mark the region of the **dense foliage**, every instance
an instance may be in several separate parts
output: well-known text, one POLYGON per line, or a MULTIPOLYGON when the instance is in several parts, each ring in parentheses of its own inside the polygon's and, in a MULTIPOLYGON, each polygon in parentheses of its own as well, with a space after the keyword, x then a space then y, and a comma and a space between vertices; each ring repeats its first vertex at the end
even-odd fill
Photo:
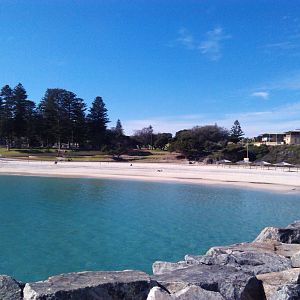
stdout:
MULTIPOLYGON (((209 157, 213 161, 223 159, 234 161, 242 160, 246 155, 242 129, 238 120, 235 121, 230 131, 217 125, 196 126, 195 128, 178 131, 174 137, 169 133, 155 133, 151 125, 136 131, 132 136, 125 136, 121 121, 117 120, 115 127, 108 128, 109 120, 107 108, 102 97, 96 96, 89 109, 83 99, 79 97, 73 92, 58 88, 47 89, 42 99, 38 104, 28 99, 27 92, 20 82, 16 87, 12 88, 7 84, 0 90, 0 143, 8 148, 42 148, 99 150, 112 155, 118 160, 122 154, 130 154, 134 150, 135 155, 141 151, 157 149, 162 151, 166 150, 179 153, 184 157, 193 160, 202 160, 209 157)), ((259 147, 249 146, 249 160, 261 159, 270 152, 269 148, 263 146, 259 147)))

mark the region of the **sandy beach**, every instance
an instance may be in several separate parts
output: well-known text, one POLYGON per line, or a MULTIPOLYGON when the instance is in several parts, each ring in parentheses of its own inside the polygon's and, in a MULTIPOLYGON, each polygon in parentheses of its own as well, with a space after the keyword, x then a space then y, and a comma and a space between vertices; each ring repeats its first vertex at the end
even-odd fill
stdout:
POLYGON ((300 193, 300 173, 293 169, 290 173, 287 169, 278 169, 247 168, 235 166, 217 166, 178 164, 150 163, 132 163, 102 162, 60 162, 56 163, 47 161, 31 161, 2 159, 0 162, 0 175, 20 175, 37 176, 60 177, 74 177, 97 178, 139 180, 155 181, 162 182, 177 182, 197 184, 208 184, 233 186, 268 190, 276 192, 293 193, 300 193))

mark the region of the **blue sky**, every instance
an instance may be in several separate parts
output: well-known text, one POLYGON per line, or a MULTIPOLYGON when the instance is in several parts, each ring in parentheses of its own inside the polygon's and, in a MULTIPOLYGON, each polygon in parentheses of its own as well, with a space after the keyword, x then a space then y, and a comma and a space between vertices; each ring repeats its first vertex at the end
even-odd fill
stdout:
POLYGON ((29 98, 38 102, 47 88, 63 87, 74 92, 89 104, 98 95, 102 96, 108 108, 112 126, 119 117, 127 133, 151 124, 156 132, 172 132, 197 125, 216 124, 230 128, 235 119, 239 119, 246 134, 250 136, 265 132, 271 132, 300 128, 300 1, 270 1, 238 0, 234 1, 150 0, 107 1, 95 0, 73 1, 69 0, 31 1, 0 0, 0 85, 22 83, 27 90, 29 98))

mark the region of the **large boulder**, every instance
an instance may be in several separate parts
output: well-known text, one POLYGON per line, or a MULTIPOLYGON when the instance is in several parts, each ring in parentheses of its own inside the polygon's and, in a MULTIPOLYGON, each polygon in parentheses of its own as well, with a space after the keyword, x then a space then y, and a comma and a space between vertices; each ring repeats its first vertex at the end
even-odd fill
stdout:
POLYGON ((226 253, 230 253, 232 251, 239 251, 243 252, 247 251, 264 252, 273 253, 290 258, 291 257, 296 253, 300 251, 300 244, 288 244, 275 241, 270 241, 268 242, 261 242, 243 243, 233 244, 228 246, 224 246, 214 247, 210 248, 206 254, 209 255, 213 255, 219 252, 224 253, 226 250, 226 253))
POLYGON ((23 299, 22 294, 22 288, 23 288, 22 284, 16 281, 16 280, 9 276, 5 275, 0 275, 0 299, 3 300, 19 300, 23 299))
POLYGON ((119 299, 138 300, 145 300, 150 290, 156 284, 145 272, 127 270, 129 271, 95 272, 83 272, 63 274, 47 278, 49 280, 30 283, 26 283, 24 290, 24 300, 79 300, 115 300, 119 299))
POLYGON ((268 227, 264 228, 254 241, 255 242, 270 242, 274 241, 293 244, 293 243, 298 244, 300 243, 300 228, 298 227, 294 227, 291 225, 287 226, 289 227, 284 228, 268 227))
POLYGON ((261 300, 265 299, 262 283, 253 275, 228 266, 212 265, 201 265, 193 265, 187 268, 174 270, 174 271, 154 276, 153 279, 166 288, 171 293, 175 293, 191 285, 197 286, 209 291, 220 293, 224 299, 233 300, 261 300))
POLYGON ((300 268, 293 268, 295 269, 284 270, 286 271, 276 272, 270 273, 257 275, 257 278, 262 281, 264 289, 267 299, 269 299, 275 294, 277 290, 281 289, 284 286, 288 284, 299 284, 300 282, 300 268))
POLYGON ((283 256, 277 254, 273 245, 267 245, 243 243, 244 244, 237 244, 221 247, 214 247, 209 250, 205 256, 196 256, 186 255, 185 259, 189 265, 201 264, 212 265, 225 265, 234 267, 240 270, 254 274, 254 275, 263 273, 276 272, 291 268, 291 260, 283 256))

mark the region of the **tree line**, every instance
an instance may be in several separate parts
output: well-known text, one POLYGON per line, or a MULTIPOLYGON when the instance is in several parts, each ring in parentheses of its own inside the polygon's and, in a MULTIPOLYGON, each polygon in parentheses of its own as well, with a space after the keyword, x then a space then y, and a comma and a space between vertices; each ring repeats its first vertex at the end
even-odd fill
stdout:
POLYGON ((82 148, 89 147, 95 149, 99 149, 104 145, 105 141, 106 131, 109 120, 106 107, 101 97, 97 96, 88 111, 84 100, 72 92, 64 89, 47 89, 40 103, 36 105, 35 102, 28 99, 26 90, 20 82, 14 89, 7 85, 2 88, 0 94, 0 131, 1 143, 6 145, 8 148, 15 147, 56 147, 60 148, 62 144, 68 145, 69 148, 82 148))
POLYGON ((114 128, 108 128, 109 119, 107 109, 102 97, 96 96, 89 109, 85 102, 73 92, 58 88, 47 89, 41 101, 37 104, 33 101, 28 99, 27 93, 21 82, 13 88, 6 84, 0 91, 0 143, 8 148, 32 148, 36 147, 51 148, 87 149, 100 150, 119 156, 133 149, 142 148, 167 150, 180 152, 187 157, 200 157, 224 148, 229 142, 238 143, 242 138, 244 134, 238 121, 235 122, 230 130, 214 125, 200 126, 179 131, 173 138, 172 133, 154 133, 152 126, 146 127, 136 131, 132 136, 125 136, 120 119, 114 128))

